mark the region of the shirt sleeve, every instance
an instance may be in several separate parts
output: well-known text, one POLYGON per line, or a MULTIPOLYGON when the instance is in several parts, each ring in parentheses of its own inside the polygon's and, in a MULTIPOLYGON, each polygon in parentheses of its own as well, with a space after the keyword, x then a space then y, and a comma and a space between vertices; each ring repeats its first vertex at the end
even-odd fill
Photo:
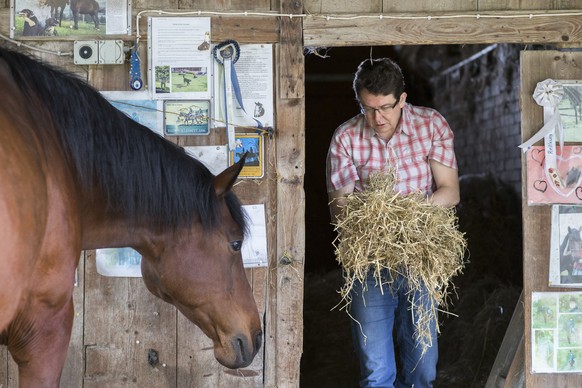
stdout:
POLYGON ((435 111, 434 116, 431 121, 433 136, 432 146, 428 158, 430 160, 434 160, 448 167, 456 169, 458 168, 454 150, 454 135, 449 125, 442 115, 435 111))
POLYGON ((357 170, 354 164, 352 153, 351 140, 340 127, 335 132, 330 144, 327 157, 326 169, 327 183, 327 189, 328 193, 338 190, 345 186, 358 180, 357 170))

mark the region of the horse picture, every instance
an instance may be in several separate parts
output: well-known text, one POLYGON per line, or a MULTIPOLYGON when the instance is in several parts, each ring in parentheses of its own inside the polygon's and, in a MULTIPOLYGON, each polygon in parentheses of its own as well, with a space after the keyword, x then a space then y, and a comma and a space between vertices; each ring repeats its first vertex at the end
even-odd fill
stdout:
POLYGON ((0 48, 0 78, 2 101, 0 105, 0 257, 0 344, 6 345, 18 367, 20 387, 58 387, 70 339, 74 312, 72 298, 77 264, 82 250, 131 247, 142 255, 141 271, 145 285, 152 294, 173 305, 213 341, 215 359, 228 368, 241 368, 250 364, 262 344, 262 328, 256 304, 244 270, 240 249, 248 227, 244 210, 231 189, 244 163, 244 159, 215 176, 202 163, 191 157, 181 148, 131 119, 116 109, 96 90, 76 77, 17 52, 0 48))
POLYGON ((582 227, 578 228, 568 227, 568 231, 560 245, 560 272, 564 282, 572 282, 574 276, 582 276, 582 234, 581 236, 582 227))
POLYGON ((51 18, 52 18, 58 21, 58 26, 61 27, 62 25, 62 20, 65 7, 69 4, 69 0, 47 0, 47 5, 50 6, 50 10, 51 18))
POLYGON ((74 25, 73 26, 74 29, 78 29, 78 22, 79 14, 88 15, 90 16, 94 23, 95 29, 98 30, 99 28, 99 14, 100 8, 99 3, 95 0, 70 0, 70 8, 73 14, 74 25))

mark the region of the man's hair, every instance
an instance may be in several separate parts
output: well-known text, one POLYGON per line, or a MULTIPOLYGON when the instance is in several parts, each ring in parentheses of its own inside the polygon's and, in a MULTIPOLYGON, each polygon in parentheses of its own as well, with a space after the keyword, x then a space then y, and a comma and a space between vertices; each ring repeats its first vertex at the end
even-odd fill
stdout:
POLYGON ((359 102, 361 90, 365 89, 372 94, 377 95, 388 95, 392 94, 398 99, 404 90, 404 79, 401 68, 395 62, 388 58, 381 58, 377 59, 367 59, 361 62, 356 72, 353 83, 353 89, 359 102))

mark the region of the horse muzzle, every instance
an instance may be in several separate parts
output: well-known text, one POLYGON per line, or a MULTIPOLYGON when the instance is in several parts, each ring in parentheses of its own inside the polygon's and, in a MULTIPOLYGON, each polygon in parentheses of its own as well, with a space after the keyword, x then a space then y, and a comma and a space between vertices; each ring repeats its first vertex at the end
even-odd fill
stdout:
POLYGON ((218 362, 227 367, 232 369, 243 368, 250 365, 262 345, 263 335, 261 330, 258 330, 253 336, 251 341, 244 335, 238 335, 233 337, 230 341, 230 345, 231 351, 225 353, 223 349, 219 349, 215 348, 215 356, 218 362))

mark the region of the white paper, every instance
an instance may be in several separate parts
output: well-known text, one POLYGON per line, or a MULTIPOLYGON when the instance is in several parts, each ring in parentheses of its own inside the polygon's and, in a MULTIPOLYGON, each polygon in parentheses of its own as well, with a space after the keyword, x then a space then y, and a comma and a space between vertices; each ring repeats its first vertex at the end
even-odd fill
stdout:
MULTIPOLYGON (((234 97, 232 103, 235 108, 234 116, 228 119, 236 126, 246 126, 257 127, 257 121, 264 127, 274 127, 273 88, 273 57, 271 44, 248 44, 240 46, 240 55, 238 60, 234 65, 239 83, 244 109, 238 103, 234 97)), ((222 73, 223 66, 214 60, 214 69, 215 81, 213 86, 215 103, 214 115, 216 120, 214 126, 225 127, 225 122, 223 100, 224 96, 223 87, 224 77, 222 73)))
POLYGON ((243 261, 245 268, 262 267, 268 266, 267 237, 264 204, 255 204, 253 205, 243 205, 244 210, 246 211, 249 218, 249 235, 244 238, 242 250, 243 261))
POLYGON ((147 91, 104 91, 100 93, 116 108, 124 113, 133 120, 147 127, 163 137, 163 107, 161 101, 152 100, 147 91))
POLYGON ((228 167, 228 154, 226 146, 186 146, 184 148, 187 153, 205 164, 214 175, 217 175, 228 167))
POLYGON ((150 91, 154 99, 211 99, 211 78, 210 21, 210 17, 149 17, 148 22, 148 61, 149 69, 148 76, 150 91))
POLYGON ((141 255, 136 251, 131 248, 108 248, 104 249, 96 249, 96 262, 97 272, 103 276, 112 277, 141 277, 141 255))
POLYGON ((106 15, 107 19, 106 30, 106 34, 131 34, 131 29, 130 22, 131 18, 128 18, 128 14, 131 15, 131 1, 128 6, 128 0, 106 0, 106 15))

